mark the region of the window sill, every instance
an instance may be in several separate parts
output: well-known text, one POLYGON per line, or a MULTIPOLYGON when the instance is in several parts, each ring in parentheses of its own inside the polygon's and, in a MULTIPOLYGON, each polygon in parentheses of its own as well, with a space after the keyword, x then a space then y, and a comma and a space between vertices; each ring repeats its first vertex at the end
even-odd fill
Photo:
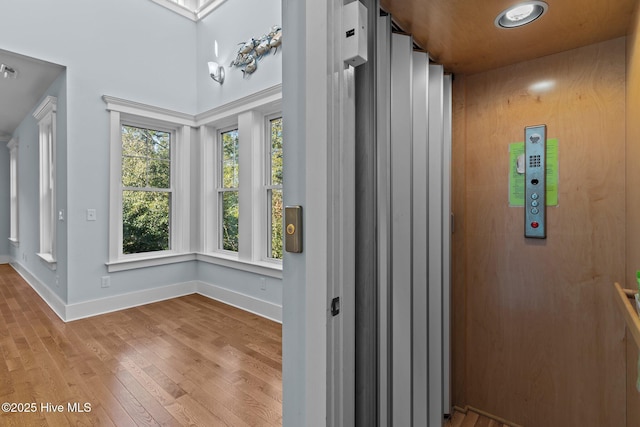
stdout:
POLYGON ((50 270, 55 271, 57 267, 57 262, 50 253, 36 253, 36 254, 47 266, 50 270))
POLYGON ((128 259, 123 259, 112 261, 106 263, 108 272, 115 272, 136 269, 170 264, 191 261, 196 259, 195 253, 183 253, 181 254, 173 254, 153 255, 128 259))
POLYGON ((9 238, 10 244, 14 247, 19 247, 19 240, 14 238, 9 238))
POLYGON ((261 261, 250 261, 238 259, 238 257, 234 255, 229 255, 222 253, 196 253, 196 260, 212 264, 219 265, 266 276, 281 279, 282 277, 282 264, 277 262, 261 261))
POLYGON ((236 255, 221 253, 186 253, 182 254, 167 254, 150 256, 106 262, 108 272, 115 272, 171 264, 195 260, 236 269, 275 278, 282 279, 282 264, 278 262, 262 261, 249 261, 238 259, 236 255))

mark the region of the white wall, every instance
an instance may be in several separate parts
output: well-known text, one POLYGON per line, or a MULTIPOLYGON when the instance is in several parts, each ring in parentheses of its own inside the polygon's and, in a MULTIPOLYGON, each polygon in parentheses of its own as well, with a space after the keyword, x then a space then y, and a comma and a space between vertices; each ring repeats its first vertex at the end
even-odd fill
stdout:
MULTIPOLYGON (((231 0, 225 2, 198 24, 197 53, 197 70, 198 97, 197 102, 198 112, 203 112, 234 100, 273 86, 282 83, 282 46, 276 52, 265 56, 258 62, 258 68, 254 73, 244 77, 239 67, 229 67, 239 48, 239 44, 251 38, 258 38, 269 32, 273 25, 282 25, 281 8, 281 0, 231 0), (224 66, 226 73, 224 84, 220 85, 209 78, 207 61, 216 61, 224 66), (214 53, 214 41, 218 41, 218 58, 214 53)), ((286 39, 286 31, 282 34, 286 39)))
MULTIPOLYGON (((57 273, 43 270, 44 266, 36 263, 38 223, 37 210, 37 160, 33 169, 21 167, 21 192, 26 192, 20 208, 21 246, 12 253, 15 259, 68 304, 72 304, 170 285, 198 280, 280 305, 282 301, 282 288, 280 279, 266 278, 267 290, 261 290, 261 276, 208 264, 200 266, 195 261, 108 274, 105 264, 108 258, 109 118, 102 96, 108 95, 195 115, 252 93, 281 83, 281 52, 265 57, 254 74, 243 79, 239 69, 229 69, 230 58, 222 60, 223 55, 235 54, 239 42, 252 36, 259 37, 281 21, 280 1, 235 0, 226 2, 202 21, 195 23, 147 0, 92 0, 89 4, 81 0, 34 0, 29 2, 4 2, 0 16, 0 48, 66 66, 66 75, 58 84, 58 96, 64 98, 65 135, 58 135, 58 210, 65 209, 65 222, 58 222, 58 254, 66 254, 59 260, 57 273), (218 40, 220 57, 228 72, 222 87, 209 78, 206 63, 213 58, 213 40, 218 40), (97 221, 87 222, 86 211, 91 208, 97 210, 97 221), (111 287, 101 288, 101 276, 111 276, 111 287)), ((8 234, 8 209, 0 203, 0 256, 8 234)), ((37 128, 26 120, 18 131, 28 140, 37 141, 37 128)), ((31 156, 22 157, 23 139, 20 135, 20 162, 33 163, 31 156)), ((197 222, 198 200, 192 205, 192 219, 197 222)), ((192 171, 192 180, 200 177, 196 162, 192 171)), ((194 200, 199 183, 194 182, 194 200)), ((1 155, 9 157, 5 147, 1 155)), ((193 227, 192 237, 199 234, 193 227)))

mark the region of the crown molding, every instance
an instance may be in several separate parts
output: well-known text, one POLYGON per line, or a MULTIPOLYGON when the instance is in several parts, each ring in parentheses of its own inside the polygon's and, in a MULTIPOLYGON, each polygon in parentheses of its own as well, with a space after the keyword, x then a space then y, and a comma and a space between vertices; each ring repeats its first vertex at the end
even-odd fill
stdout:
POLYGON ((116 111, 122 113, 134 115, 140 115, 142 111, 148 118, 175 123, 188 126, 195 126, 194 116, 189 114, 137 102, 105 95, 103 95, 103 99, 107 106, 107 110, 112 111, 116 111))
POLYGON ((257 109, 258 110, 267 110, 279 107, 282 101, 282 84, 278 84, 265 89, 204 112, 196 115, 195 118, 196 126, 200 126, 208 124, 230 116, 231 115, 236 115, 245 111, 257 109))
POLYGON ((44 98, 44 99, 38 107, 34 110, 33 115, 36 120, 39 121, 43 118, 49 113, 56 112, 57 108, 57 98, 52 96, 48 96, 44 98))

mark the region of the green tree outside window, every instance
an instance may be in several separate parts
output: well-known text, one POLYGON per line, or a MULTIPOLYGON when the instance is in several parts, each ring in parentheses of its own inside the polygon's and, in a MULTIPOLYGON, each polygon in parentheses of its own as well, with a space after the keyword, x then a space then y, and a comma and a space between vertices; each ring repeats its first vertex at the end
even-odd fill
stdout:
POLYGON ((269 124, 270 130, 270 169, 268 187, 268 198, 270 213, 269 257, 277 259, 282 259, 283 253, 283 204, 282 191, 283 141, 282 132, 283 128, 282 117, 270 120, 269 124))
POLYGON ((221 179, 222 189, 220 194, 222 209, 222 221, 221 225, 222 239, 222 249, 237 252, 239 243, 239 231, 238 227, 239 209, 238 191, 239 185, 239 143, 238 130, 234 129, 226 132, 221 133, 222 148, 221 163, 221 168, 222 174, 221 179))
POLYGON ((163 131, 125 125, 121 126, 122 143, 122 160, 123 254, 131 254, 166 250, 170 249, 171 174, 171 133, 163 131))

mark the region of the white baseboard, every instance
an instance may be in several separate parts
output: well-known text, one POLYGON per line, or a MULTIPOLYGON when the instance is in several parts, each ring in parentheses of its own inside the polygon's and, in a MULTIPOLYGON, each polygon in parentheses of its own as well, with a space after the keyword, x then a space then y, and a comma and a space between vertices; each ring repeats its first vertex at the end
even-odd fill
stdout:
POLYGON ((225 288, 203 282, 198 282, 197 293, 252 313, 276 322, 282 323, 282 306, 225 288))
POLYGON ((32 274, 32 273, 19 263, 13 262, 10 264, 20 275, 36 292, 63 321, 66 321, 66 305, 62 299, 47 286, 32 274))
POLYGON ((152 303, 169 299, 197 293, 202 295, 280 323, 282 323, 282 307, 275 304, 205 282, 193 281, 119 295, 94 300, 66 305, 66 321, 71 321, 152 303))
POLYGON ((123 294, 66 305, 66 321, 71 321, 126 309, 195 293, 197 285, 197 282, 187 282, 167 286, 123 294))
POLYGON ((65 304, 59 296, 21 265, 17 263, 11 263, 13 267, 53 310, 62 320, 66 322, 112 312, 196 293, 252 313, 282 324, 282 306, 215 285, 199 281, 186 282, 162 287, 139 291, 71 304, 65 304))
POLYGON ((7 255, 0 255, 0 264, 10 264, 12 261, 12 257, 11 257, 7 255))

